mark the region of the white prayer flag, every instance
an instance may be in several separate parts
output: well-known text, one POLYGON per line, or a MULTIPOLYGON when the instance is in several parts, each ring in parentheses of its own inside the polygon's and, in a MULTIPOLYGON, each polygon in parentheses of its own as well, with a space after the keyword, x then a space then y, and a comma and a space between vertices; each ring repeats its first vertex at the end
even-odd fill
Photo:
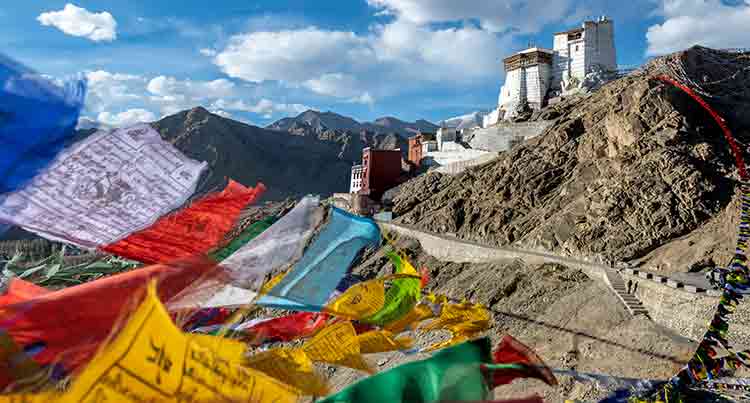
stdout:
POLYGON ((181 206, 194 193, 200 176, 208 164, 190 159, 166 141, 149 125, 141 124, 129 128, 98 132, 64 150, 48 168, 39 174, 25 187, 17 191, 0 195, 0 221, 15 224, 49 239, 68 242, 82 247, 91 248, 112 243, 151 225, 163 215, 181 206))

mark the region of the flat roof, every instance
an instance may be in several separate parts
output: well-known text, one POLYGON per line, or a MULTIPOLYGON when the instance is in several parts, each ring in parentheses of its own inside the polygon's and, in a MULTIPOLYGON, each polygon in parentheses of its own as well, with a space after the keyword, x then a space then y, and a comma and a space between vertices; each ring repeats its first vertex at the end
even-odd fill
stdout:
POLYGON ((571 30, 554 33, 554 35, 558 35, 569 34, 579 33, 584 31, 584 28, 580 27, 580 28, 571 29, 571 30))
POLYGON ((523 53, 530 53, 538 51, 540 52, 544 52, 552 54, 554 54, 553 50, 543 48, 533 47, 518 52, 518 54, 523 53))

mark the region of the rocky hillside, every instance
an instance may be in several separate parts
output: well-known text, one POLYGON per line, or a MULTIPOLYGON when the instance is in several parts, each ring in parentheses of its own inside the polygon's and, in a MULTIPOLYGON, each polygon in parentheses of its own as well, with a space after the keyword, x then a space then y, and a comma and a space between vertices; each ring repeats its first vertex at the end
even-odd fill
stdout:
POLYGON ((653 78, 658 74, 684 75, 680 80, 701 84, 705 92, 718 96, 707 99, 726 119, 736 138, 745 145, 750 138, 750 54, 727 53, 696 47, 689 50, 657 59, 640 71, 606 85, 594 93, 567 99, 534 116, 541 119, 555 119, 554 124, 542 135, 486 164, 454 177, 441 177, 435 174, 420 177, 404 185, 395 200, 395 212, 401 222, 438 232, 451 232, 462 238, 485 242, 544 249, 570 255, 604 255, 618 260, 643 259, 654 262, 682 253, 690 256, 661 269, 675 271, 685 271, 721 261, 722 255, 733 249, 734 235, 722 236, 725 231, 735 232, 730 220, 736 216, 737 171, 726 142, 716 124, 698 104, 681 91, 653 78), (671 242, 679 239, 685 240, 677 249, 671 242))
POLYGON ((308 110, 295 117, 284 118, 273 123, 266 127, 267 129, 288 132, 298 135, 317 136, 323 133, 332 131, 342 133, 351 133, 370 132, 374 134, 398 134, 403 137, 409 137, 420 131, 437 131, 437 126, 425 120, 418 120, 414 122, 406 122, 393 117, 384 117, 377 119, 373 122, 365 122, 361 123, 351 118, 331 112, 323 112, 308 110))

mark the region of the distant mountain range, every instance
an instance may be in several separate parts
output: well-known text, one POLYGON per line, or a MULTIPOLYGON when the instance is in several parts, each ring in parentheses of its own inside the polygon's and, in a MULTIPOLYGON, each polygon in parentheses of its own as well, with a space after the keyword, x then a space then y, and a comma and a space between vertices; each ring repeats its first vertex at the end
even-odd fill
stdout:
POLYGON ((295 117, 283 118, 267 126, 266 129, 287 132, 299 135, 308 135, 313 134, 318 135, 327 131, 334 131, 358 133, 364 131, 374 134, 390 134, 395 133, 406 138, 410 137, 421 131, 435 132, 439 126, 425 120, 418 120, 414 122, 406 122, 394 117, 383 117, 371 122, 365 122, 361 123, 349 117, 343 116, 333 112, 323 112, 308 110, 295 117))
MULTIPOLYGON (((298 198, 307 194, 319 194, 325 198, 334 192, 349 192, 351 166, 361 162, 362 148, 393 149, 400 148, 403 154, 407 154, 407 136, 420 129, 434 130, 438 127, 424 120, 411 123, 392 118, 382 118, 370 123, 364 123, 330 112, 308 111, 294 118, 283 119, 271 125, 272 130, 249 125, 213 114, 200 106, 164 118, 152 124, 164 138, 186 155, 194 159, 208 162, 210 168, 201 180, 195 196, 221 189, 229 177, 247 186, 255 186, 257 182, 265 183, 267 190, 261 201, 278 201, 289 197, 298 198)), ((90 120, 79 123, 78 139, 82 139, 99 129, 108 129, 90 120)), ((4 235, 0 234, 0 239, 37 238, 15 227, 4 235)))

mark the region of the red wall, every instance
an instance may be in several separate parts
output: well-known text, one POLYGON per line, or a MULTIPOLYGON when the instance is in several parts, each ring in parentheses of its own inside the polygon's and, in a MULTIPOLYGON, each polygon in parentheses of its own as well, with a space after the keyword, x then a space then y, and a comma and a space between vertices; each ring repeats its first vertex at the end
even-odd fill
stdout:
POLYGON ((421 136, 417 135, 409 139, 408 144, 409 144, 408 157, 409 161, 413 163, 413 164, 419 168, 422 157, 422 151, 421 136))
POLYGON ((365 177, 362 190, 363 194, 370 195, 374 200, 378 200, 386 190, 398 185, 401 174, 401 163, 402 159, 400 150, 377 150, 365 149, 363 152, 363 165, 365 168, 365 177))

